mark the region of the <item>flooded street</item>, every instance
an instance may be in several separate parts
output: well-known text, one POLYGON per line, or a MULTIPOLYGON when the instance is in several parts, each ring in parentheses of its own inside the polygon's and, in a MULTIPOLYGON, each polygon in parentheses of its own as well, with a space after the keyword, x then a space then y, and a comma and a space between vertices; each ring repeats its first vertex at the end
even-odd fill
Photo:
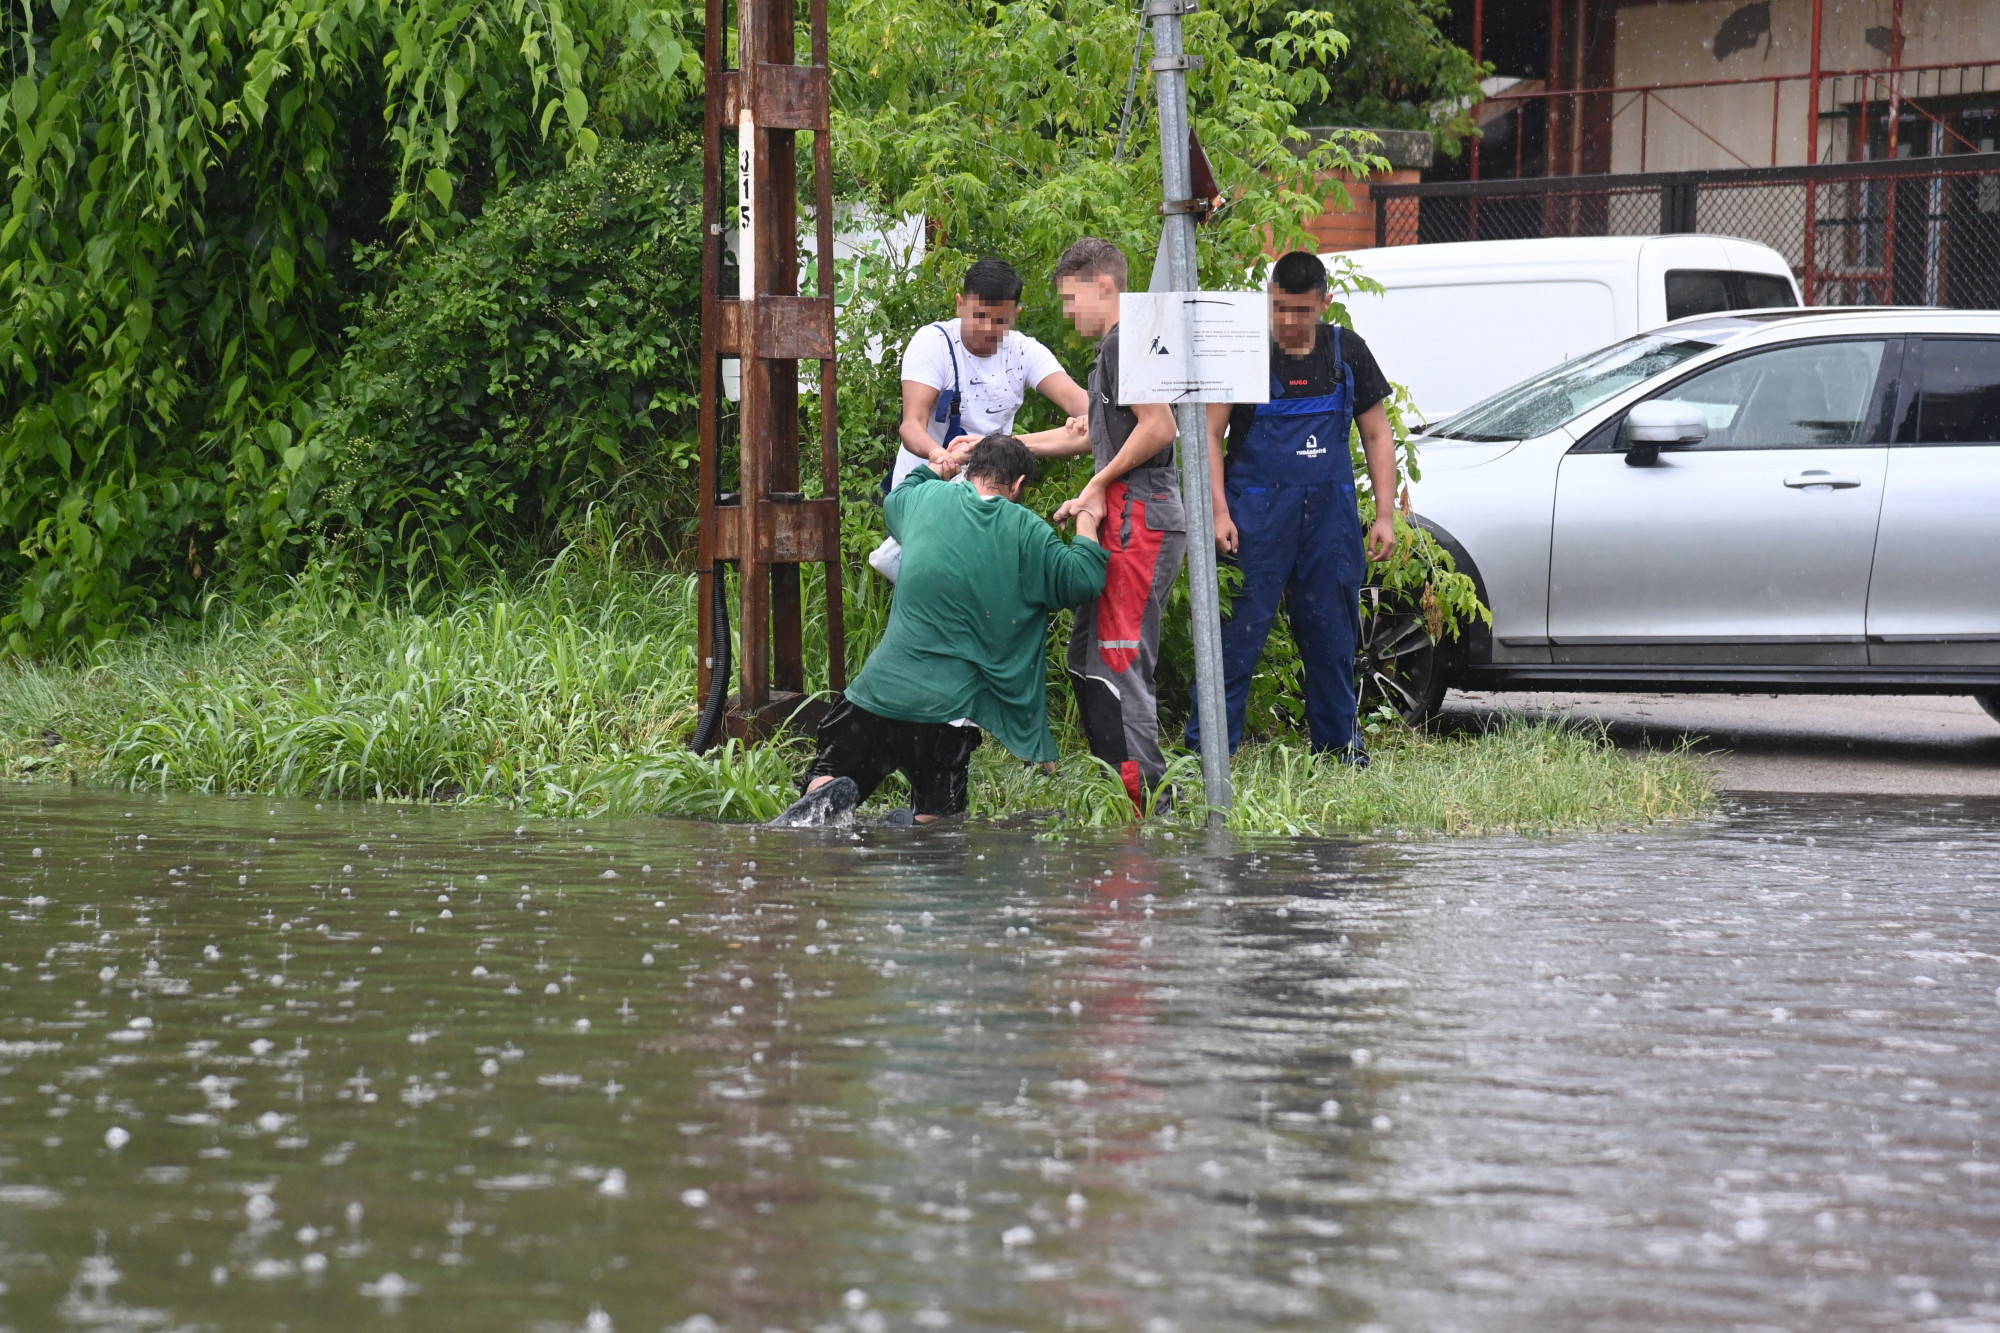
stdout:
POLYGON ((742 1333, 900 1330, 1367 1331, 2000 1330, 2000 803, 1743 796, 1705 825, 1606 836, 1353 844, 1114 837, 1045 841, 1019 830, 778 833, 660 821, 553 825, 495 811, 17 789, 0 800, 0 1329, 415 1329, 742 1333))

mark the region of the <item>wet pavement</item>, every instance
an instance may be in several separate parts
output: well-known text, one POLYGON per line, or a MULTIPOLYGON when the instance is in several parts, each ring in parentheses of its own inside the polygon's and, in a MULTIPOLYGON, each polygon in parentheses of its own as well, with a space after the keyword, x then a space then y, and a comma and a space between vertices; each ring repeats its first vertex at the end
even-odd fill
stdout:
POLYGON ((1599 837, 1359 843, 1137 838, 1049 841, 1015 829, 776 833, 660 821, 550 825, 483 810, 137 796, 16 787, 0 801, 0 1329, 427 1329, 834 1333, 838 1330, 1447 1330, 2000 1329, 2000 925, 2000 806, 1975 802, 1740 797, 1704 825, 1599 837))
POLYGON ((1474 726, 1497 716, 1566 717, 1604 726, 1615 741, 1630 749, 1691 744, 1710 759, 1722 788, 1735 791, 2000 798, 2000 722, 1967 696, 1451 692, 1441 718, 1446 726, 1474 726))

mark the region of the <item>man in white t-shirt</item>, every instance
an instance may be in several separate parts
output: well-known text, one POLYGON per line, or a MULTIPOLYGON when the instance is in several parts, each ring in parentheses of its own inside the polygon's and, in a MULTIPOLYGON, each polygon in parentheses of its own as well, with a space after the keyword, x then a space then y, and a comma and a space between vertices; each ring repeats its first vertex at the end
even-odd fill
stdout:
POLYGON ((941 462, 945 451, 956 446, 962 452, 988 434, 1012 434, 1015 417, 1030 386, 1057 404, 1070 420, 1061 428, 1019 436, 1032 452, 1046 457, 1088 453, 1088 396, 1042 343, 1016 330, 1023 280, 1007 261, 990 257, 975 262, 967 271, 954 319, 920 328, 906 346, 901 365, 903 411, 891 488, 921 464, 941 462))

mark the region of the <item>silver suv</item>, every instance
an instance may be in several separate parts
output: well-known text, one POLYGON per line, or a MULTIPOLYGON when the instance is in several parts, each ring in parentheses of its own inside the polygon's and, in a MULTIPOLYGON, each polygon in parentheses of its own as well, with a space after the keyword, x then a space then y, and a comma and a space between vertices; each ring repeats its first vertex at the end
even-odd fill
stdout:
POLYGON ((1446 688, 1921 693, 1972 695, 2000 719, 2000 313, 1878 308, 1742 312, 1685 319, 1566 363, 1436 424, 1420 442, 1421 481, 1412 489, 1416 511, 1476 580, 1494 619, 1459 642, 1435 646, 1391 616, 1372 626, 1363 658, 1369 686, 1414 718, 1434 712, 1446 688))

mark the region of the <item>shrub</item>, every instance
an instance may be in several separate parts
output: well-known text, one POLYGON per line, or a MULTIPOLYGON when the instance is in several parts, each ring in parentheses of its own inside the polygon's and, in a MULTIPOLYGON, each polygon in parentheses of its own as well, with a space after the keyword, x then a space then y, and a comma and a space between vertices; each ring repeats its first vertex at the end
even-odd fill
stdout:
POLYGON ((330 397, 287 479, 296 509, 317 512, 319 532, 360 561, 408 576, 543 554, 595 507, 620 530, 651 532, 675 544, 693 514, 699 330, 699 144, 676 139, 644 145, 608 144, 597 157, 497 199, 456 237, 403 263, 387 293, 364 302, 330 397))

